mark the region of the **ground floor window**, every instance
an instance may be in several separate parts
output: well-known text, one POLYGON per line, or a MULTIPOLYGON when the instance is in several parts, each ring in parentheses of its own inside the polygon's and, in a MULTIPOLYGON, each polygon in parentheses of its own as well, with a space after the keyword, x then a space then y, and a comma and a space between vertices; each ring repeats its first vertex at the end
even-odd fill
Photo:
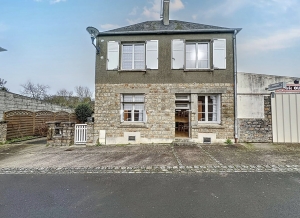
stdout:
POLYGON ((128 121, 132 122, 141 122, 145 121, 144 99, 144 95, 142 94, 124 94, 123 93, 122 98, 121 121, 124 122, 128 121))
POLYGON ((198 122, 209 123, 220 123, 220 95, 198 95, 198 122))

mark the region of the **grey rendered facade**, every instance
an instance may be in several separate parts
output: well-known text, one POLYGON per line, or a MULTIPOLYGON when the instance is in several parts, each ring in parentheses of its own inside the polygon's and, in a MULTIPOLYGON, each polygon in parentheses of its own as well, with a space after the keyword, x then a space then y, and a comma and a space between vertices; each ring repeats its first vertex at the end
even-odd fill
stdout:
POLYGON ((97 45, 102 49, 96 59, 95 133, 99 136, 100 142, 108 144, 145 143, 169 143, 178 138, 201 143, 205 141, 218 142, 223 142, 227 139, 233 140, 235 136, 235 106, 234 97, 235 91, 234 38, 241 29, 232 29, 172 20, 150 21, 101 33, 97 37, 97 45))

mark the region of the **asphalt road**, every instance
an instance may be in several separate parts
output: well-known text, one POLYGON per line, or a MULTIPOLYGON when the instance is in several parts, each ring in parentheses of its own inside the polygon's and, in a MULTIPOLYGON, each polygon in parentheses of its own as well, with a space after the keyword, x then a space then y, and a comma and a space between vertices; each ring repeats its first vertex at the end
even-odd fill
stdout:
POLYGON ((169 218, 186 217, 190 218, 195 217, 250 218, 283 218, 300 217, 300 173, 230 173, 218 174, 214 173, 204 174, 193 174, 87 174, 19 175, 0 175, 0 217, 11 218, 28 217, 32 218, 65 217, 106 217, 110 218, 119 217, 126 218, 157 217, 169 218))

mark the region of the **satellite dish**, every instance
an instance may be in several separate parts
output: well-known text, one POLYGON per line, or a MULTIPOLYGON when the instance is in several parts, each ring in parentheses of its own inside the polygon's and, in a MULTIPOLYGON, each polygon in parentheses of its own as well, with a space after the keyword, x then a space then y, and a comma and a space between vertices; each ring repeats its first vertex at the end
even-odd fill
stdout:
POLYGON ((89 33, 90 35, 96 38, 99 33, 98 29, 97 29, 93 27, 87 27, 86 29, 89 33))
POLYGON ((4 51, 8 51, 7 50, 1 47, 0 48, 0 52, 4 51))
POLYGON ((91 36, 92 43, 96 49, 97 50, 97 54, 101 53, 100 52, 100 47, 95 44, 97 44, 96 41, 97 36, 99 33, 98 29, 97 29, 93 27, 87 27, 86 29, 91 36))

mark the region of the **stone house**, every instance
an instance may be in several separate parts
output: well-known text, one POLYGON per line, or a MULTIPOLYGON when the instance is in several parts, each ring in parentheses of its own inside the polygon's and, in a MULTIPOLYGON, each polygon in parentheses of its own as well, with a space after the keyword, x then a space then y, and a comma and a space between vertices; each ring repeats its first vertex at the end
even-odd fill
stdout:
POLYGON ((236 53, 235 43, 236 35, 241 29, 237 28, 227 28, 173 20, 169 20, 169 1, 164 0, 163 7, 163 19, 158 21, 148 21, 99 33, 96 39, 97 44, 101 49, 100 53, 96 55, 95 98, 95 139, 99 138, 100 142, 108 144, 147 143, 170 143, 176 139, 184 139, 194 142, 223 142, 227 139, 236 139, 235 109, 236 53))

